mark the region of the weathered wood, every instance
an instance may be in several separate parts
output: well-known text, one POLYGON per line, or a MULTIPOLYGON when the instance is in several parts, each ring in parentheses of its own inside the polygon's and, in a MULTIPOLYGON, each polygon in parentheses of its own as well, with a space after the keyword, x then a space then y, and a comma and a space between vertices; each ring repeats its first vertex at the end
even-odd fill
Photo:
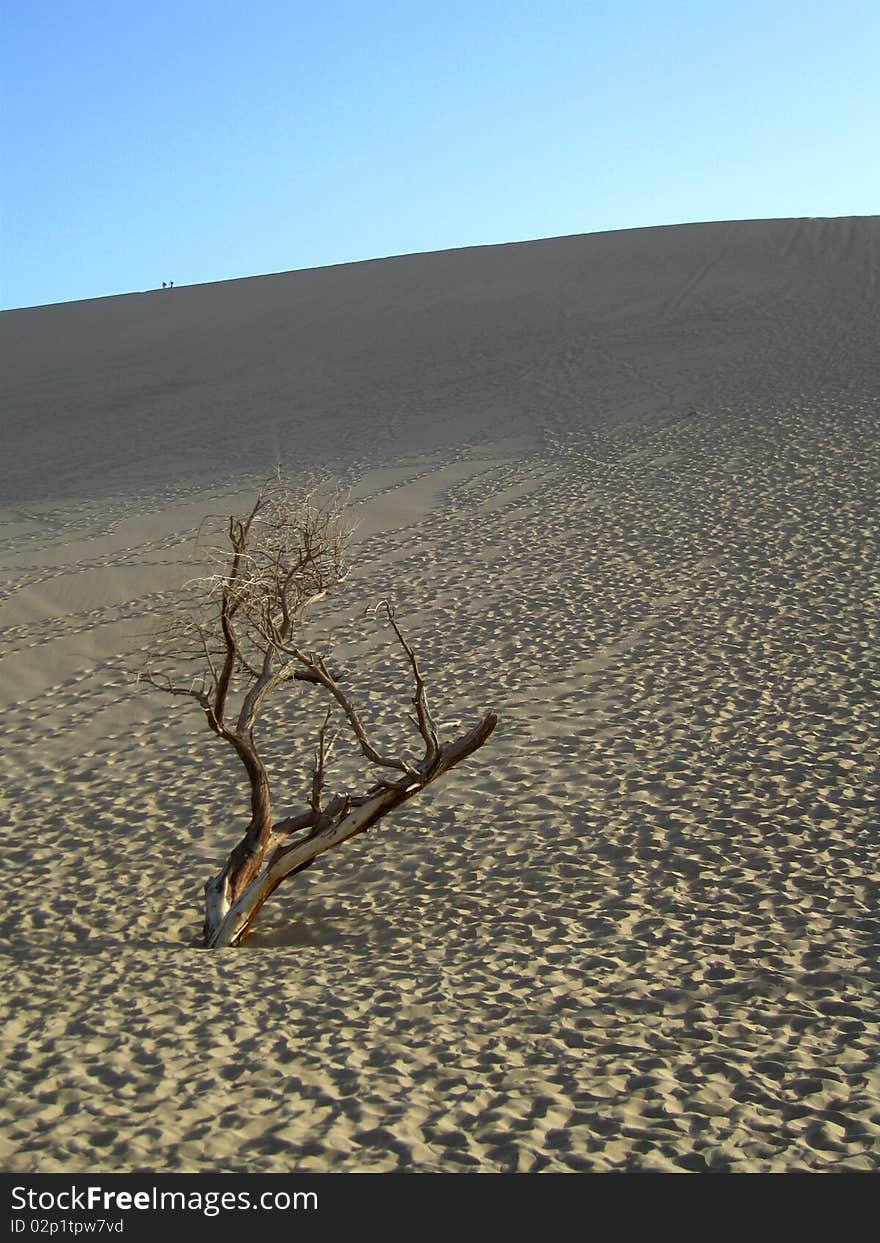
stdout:
MULTIPOLYGON (((261 906, 282 881, 307 867, 320 855, 368 829, 397 807, 417 794, 483 745, 491 735, 497 723, 497 715, 489 712, 470 732, 449 744, 440 747, 438 756, 417 779, 404 779, 376 791, 351 809, 343 809, 336 817, 321 825, 303 841, 276 849, 263 870, 239 895, 219 921, 209 926, 210 913, 206 917, 206 944, 213 948, 239 945, 249 930, 261 906)), ((215 919, 220 910, 215 907, 215 919)))
POLYGON ((188 696, 198 704, 211 731, 230 746, 247 773, 250 786, 250 822, 219 873, 205 885, 204 941, 210 947, 241 945, 262 905, 281 882, 310 866, 319 855, 364 831, 482 746, 496 727, 497 717, 491 711, 468 733, 450 743, 442 743, 428 705, 426 686, 416 654, 401 632, 389 601, 379 603, 407 658, 414 682, 414 723, 425 745, 421 764, 375 747, 351 698, 322 657, 305 652, 297 642, 296 629, 305 611, 347 576, 346 552, 353 528, 345 524, 339 494, 328 503, 317 503, 315 489, 295 499, 279 479, 264 487, 248 515, 229 518, 224 549, 212 551, 218 571, 201 580, 201 607, 174 616, 151 649, 138 680, 176 696, 188 696), (266 700, 284 684, 309 683, 325 691, 329 704, 318 734, 307 810, 273 824, 270 778, 255 740, 255 727, 266 700), (365 759, 386 773, 361 794, 339 794, 323 805, 327 763, 333 743, 327 737, 332 715, 339 708, 365 759))

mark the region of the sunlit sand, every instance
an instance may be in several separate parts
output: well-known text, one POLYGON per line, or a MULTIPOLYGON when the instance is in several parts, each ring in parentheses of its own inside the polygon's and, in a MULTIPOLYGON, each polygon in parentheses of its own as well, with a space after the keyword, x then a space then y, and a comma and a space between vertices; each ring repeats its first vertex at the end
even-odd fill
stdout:
MULTIPOLYGON (((880 222, 864 218, 681 226, 417 256, 0 315, 3 401, 0 811, 6 824, 2 1165, 10 1171, 334 1171, 878 1170, 880 1022, 878 1011, 878 479, 880 222), (322 630, 379 737, 406 733, 407 671, 363 605, 390 595, 423 664, 440 721, 467 721, 492 708, 501 720, 491 741, 441 783, 279 890, 241 950, 199 949, 202 890, 248 819, 237 772, 194 712, 133 686, 143 636, 191 574, 192 539, 202 517, 241 505, 278 460, 291 472, 330 471, 351 489, 359 540, 356 572, 308 624, 316 643, 322 630)), ((286 769, 291 809, 304 804, 315 718, 310 689, 277 698, 264 727, 267 752, 286 769)))

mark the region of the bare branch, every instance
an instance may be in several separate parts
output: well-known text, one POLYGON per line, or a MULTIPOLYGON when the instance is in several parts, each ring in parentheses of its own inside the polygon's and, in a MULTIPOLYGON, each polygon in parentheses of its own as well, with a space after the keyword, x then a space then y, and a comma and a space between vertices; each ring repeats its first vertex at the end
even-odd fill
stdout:
POLYGON ((335 738, 327 744, 327 731, 332 715, 332 706, 327 709, 325 717, 319 732, 313 765, 310 803, 316 817, 320 817, 322 810, 322 796, 325 784, 325 778, 326 762, 329 757, 335 738))
POLYGON ((136 676, 136 683, 143 682, 172 696, 184 696, 192 698, 201 706, 206 709, 210 707, 207 695, 201 690, 174 684, 168 675, 147 670, 140 670, 136 676))
POLYGON ((388 767, 415 776, 417 771, 404 760, 382 753, 371 743, 358 713, 352 701, 329 671, 323 658, 311 658, 295 647, 289 647, 291 652, 305 667, 310 676, 309 680, 317 681, 327 689, 343 710, 362 752, 368 760, 381 767, 388 767))
POLYGON ((426 745, 424 762, 428 767, 435 762, 440 750, 439 737, 428 705, 425 685, 417 658, 412 647, 405 639, 396 621, 394 608, 387 599, 383 599, 374 607, 373 612, 377 611, 380 607, 384 607, 388 620, 405 652, 412 668, 416 689, 413 701, 417 715, 417 726, 426 745))
POLYGON ((262 872, 229 908, 221 924, 214 931, 207 944, 217 947, 241 944, 264 902, 283 880, 309 866, 321 854, 362 832, 476 750, 489 738, 497 723, 497 716, 490 712, 468 733, 443 748, 432 772, 415 781, 405 781, 378 789, 358 800, 348 799, 333 817, 325 815, 312 833, 304 840, 276 849, 262 872))
POLYGON ((493 713, 456 743, 443 745, 429 706, 424 676, 412 645, 405 639, 389 600, 379 604, 407 658, 414 683, 412 722, 426 745, 419 764, 379 748, 371 740, 353 700, 321 655, 307 653, 299 633, 305 613, 346 579, 352 526, 346 522, 343 497, 313 483, 303 492, 293 494, 278 474, 261 488, 248 513, 227 517, 214 545, 205 542, 205 524, 200 525, 195 542, 205 571, 190 583, 187 608, 175 608, 150 644, 138 681, 175 696, 188 696, 199 705, 211 730, 233 748, 250 782, 250 819, 220 873, 206 884, 205 944, 236 945, 244 938, 265 898, 287 876, 308 867, 317 855, 368 827, 480 746, 495 728, 493 713), (270 778, 254 734, 266 702, 283 684, 298 682, 320 686, 329 698, 313 752, 306 808, 273 823, 270 778), (370 781, 364 793, 342 792, 325 801, 329 760, 338 734, 329 729, 338 705, 363 757, 385 773, 370 781))

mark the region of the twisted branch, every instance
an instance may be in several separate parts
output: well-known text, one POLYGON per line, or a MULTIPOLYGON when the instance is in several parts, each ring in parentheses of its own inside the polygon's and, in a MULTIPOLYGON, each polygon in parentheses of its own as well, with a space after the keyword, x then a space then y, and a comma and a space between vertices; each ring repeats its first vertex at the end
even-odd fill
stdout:
POLYGON ((237 944, 245 937, 262 903, 283 878, 307 867, 319 854, 368 827, 482 745, 495 727, 496 717, 490 712, 466 736, 444 745, 429 706, 425 681, 417 656, 399 626, 392 603, 384 598, 370 612, 382 610, 407 659, 414 684, 412 721, 424 743, 424 755, 418 763, 379 748, 371 740, 356 706, 322 656, 306 653, 297 634, 305 612, 346 579, 351 533, 338 492, 320 504, 314 486, 297 498, 277 476, 262 488, 248 513, 227 519, 224 547, 204 547, 200 526, 196 543, 215 568, 190 586, 202 599, 171 617, 151 647, 138 680, 169 694, 194 699, 212 731, 231 745, 247 773, 251 787, 251 819, 220 873, 206 885, 205 941, 209 945, 237 944), (323 688, 330 700, 318 732, 311 768, 308 807, 273 824, 268 773, 254 734, 266 700, 285 683, 308 683, 323 688), (325 803, 328 763, 339 731, 330 736, 331 719, 337 704, 363 758, 384 772, 362 793, 339 793, 325 803))

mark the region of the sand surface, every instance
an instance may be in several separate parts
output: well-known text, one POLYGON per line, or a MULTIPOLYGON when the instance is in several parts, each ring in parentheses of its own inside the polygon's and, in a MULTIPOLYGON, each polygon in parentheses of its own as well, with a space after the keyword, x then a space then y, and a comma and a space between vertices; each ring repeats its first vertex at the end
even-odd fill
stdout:
MULTIPOLYGON (((878 627, 879 220, 869 218, 686 226, 427 255, 0 315, 3 457, 0 503, 0 805, 5 843, 2 1165, 7 1171, 351 1171, 880 1170, 878 627), (329 642, 379 738, 402 738, 407 689, 400 661, 363 604, 390 594, 426 669, 439 718, 454 730, 494 707, 501 723, 488 745, 437 786, 279 890, 244 949, 212 953, 198 948, 201 889, 247 821, 239 775, 191 711, 132 685, 137 649, 192 572, 193 535, 205 513, 227 513, 280 458, 291 469, 330 468, 351 488, 359 541, 358 571, 309 626, 329 642)), ((311 688, 275 702, 263 729, 280 809, 301 807, 315 726, 311 688)))

